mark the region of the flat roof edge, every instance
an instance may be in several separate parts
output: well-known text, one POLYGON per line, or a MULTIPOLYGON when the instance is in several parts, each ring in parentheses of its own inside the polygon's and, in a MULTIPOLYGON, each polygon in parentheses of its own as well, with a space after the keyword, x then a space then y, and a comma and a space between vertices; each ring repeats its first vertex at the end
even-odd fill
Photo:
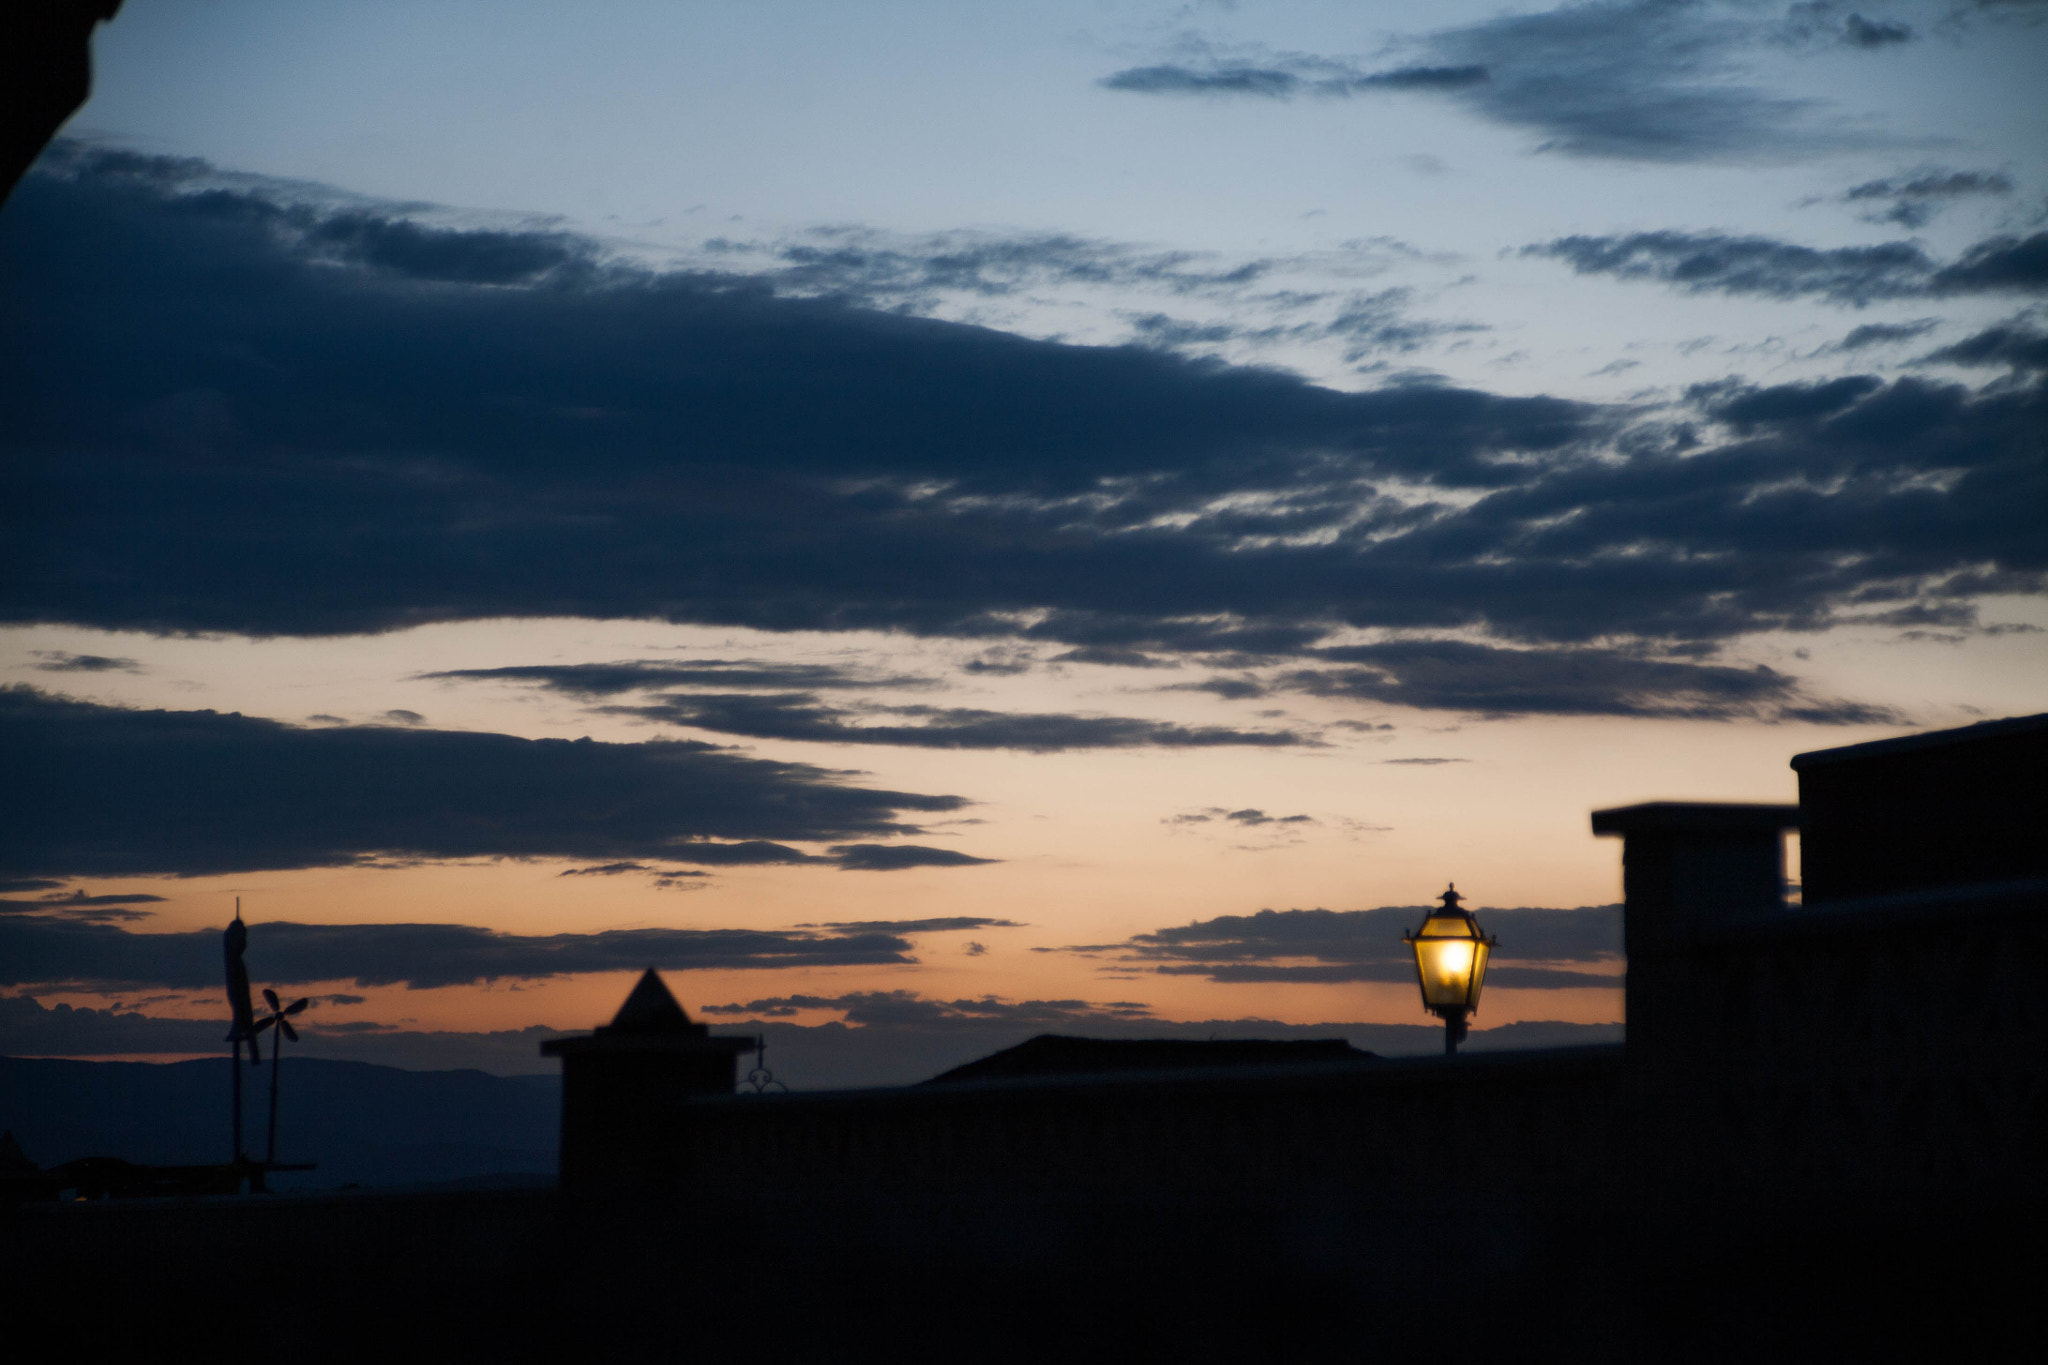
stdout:
POLYGON ((1795 772, 1838 763, 1964 744, 2048 730, 2048 712, 2031 715, 1997 719, 1942 730, 1930 731, 1798 754, 1789 761, 1795 772))
POLYGON ((1800 826, 1800 807, 1793 803, 1671 802, 1666 801, 1597 810, 1591 813, 1592 831, 1597 835, 1619 834, 1624 835, 1640 832, 1687 833, 1708 835, 1766 833, 1800 826))

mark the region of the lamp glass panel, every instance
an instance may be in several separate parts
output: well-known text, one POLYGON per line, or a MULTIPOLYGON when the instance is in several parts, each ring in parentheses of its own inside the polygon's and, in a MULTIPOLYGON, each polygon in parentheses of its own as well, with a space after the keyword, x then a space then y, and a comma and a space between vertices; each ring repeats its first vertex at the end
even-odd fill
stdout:
POLYGON ((1428 916, 1417 937, 1431 938, 1436 937, 1455 937, 1478 938, 1480 934, 1476 922, 1463 915, 1449 915, 1439 913, 1428 916))
POLYGON ((1486 946, 1466 937, 1433 939, 1419 936, 1414 943, 1423 994, 1427 1007, 1462 1007, 1468 1001, 1472 975, 1486 946))

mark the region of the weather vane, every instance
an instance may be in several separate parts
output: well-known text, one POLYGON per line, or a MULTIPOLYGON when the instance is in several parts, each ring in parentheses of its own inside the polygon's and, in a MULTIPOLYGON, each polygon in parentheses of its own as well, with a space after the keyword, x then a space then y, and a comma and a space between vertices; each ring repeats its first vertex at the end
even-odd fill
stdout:
POLYGON ((285 1166, 277 1162, 277 1138, 281 1045, 285 1038, 298 1042, 299 1035, 290 1020, 310 1006, 310 998, 301 998, 286 1007, 273 989, 265 988, 262 993, 270 1012, 262 1020, 255 1019, 248 973, 244 959, 249 935, 237 896, 234 919, 224 933, 226 985, 232 1019, 228 1040, 232 1049, 232 1163, 237 1183, 247 1173, 252 1192, 264 1192, 267 1173, 274 1170, 312 1170, 312 1164, 285 1166), (260 1034, 274 1029, 266 1156, 261 1163, 251 1162, 244 1151, 241 1057, 245 1044, 251 1066, 261 1066, 260 1034))

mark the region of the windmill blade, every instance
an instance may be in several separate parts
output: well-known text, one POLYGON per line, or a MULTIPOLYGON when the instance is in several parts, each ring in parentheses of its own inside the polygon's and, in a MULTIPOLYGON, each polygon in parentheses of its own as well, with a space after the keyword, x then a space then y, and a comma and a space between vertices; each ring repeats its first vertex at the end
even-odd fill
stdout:
POLYGON ((246 1037, 251 1042, 253 1051, 256 1037, 277 1022, 278 1016, 268 1016, 254 1023, 247 1032, 246 1037))
POLYGON ((309 998, 301 998, 283 1010, 286 1016, 296 1015, 308 1008, 311 1002, 309 998))
POLYGON ((274 990, 270 988, 264 988, 261 993, 272 1011, 276 1013, 280 1008, 280 999, 274 990))
POLYGON ((278 1016, 278 1026, 286 1038, 294 1042, 299 1041, 299 1034, 287 1018, 278 1016))

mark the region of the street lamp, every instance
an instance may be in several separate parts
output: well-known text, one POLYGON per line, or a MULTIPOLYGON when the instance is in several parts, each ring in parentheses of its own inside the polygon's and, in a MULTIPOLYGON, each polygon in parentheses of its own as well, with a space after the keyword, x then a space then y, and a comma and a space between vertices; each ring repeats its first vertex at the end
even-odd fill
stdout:
POLYGON ((1403 936, 1414 952, 1424 1007, 1446 1021, 1445 1053, 1452 1056, 1466 1035, 1466 1015, 1476 1010, 1490 953, 1498 941, 1485 935, 1469 912, 1462 909, 1453 883, 1441 896, 1442 907, 1430 913, 1419 930, 1403 936))

